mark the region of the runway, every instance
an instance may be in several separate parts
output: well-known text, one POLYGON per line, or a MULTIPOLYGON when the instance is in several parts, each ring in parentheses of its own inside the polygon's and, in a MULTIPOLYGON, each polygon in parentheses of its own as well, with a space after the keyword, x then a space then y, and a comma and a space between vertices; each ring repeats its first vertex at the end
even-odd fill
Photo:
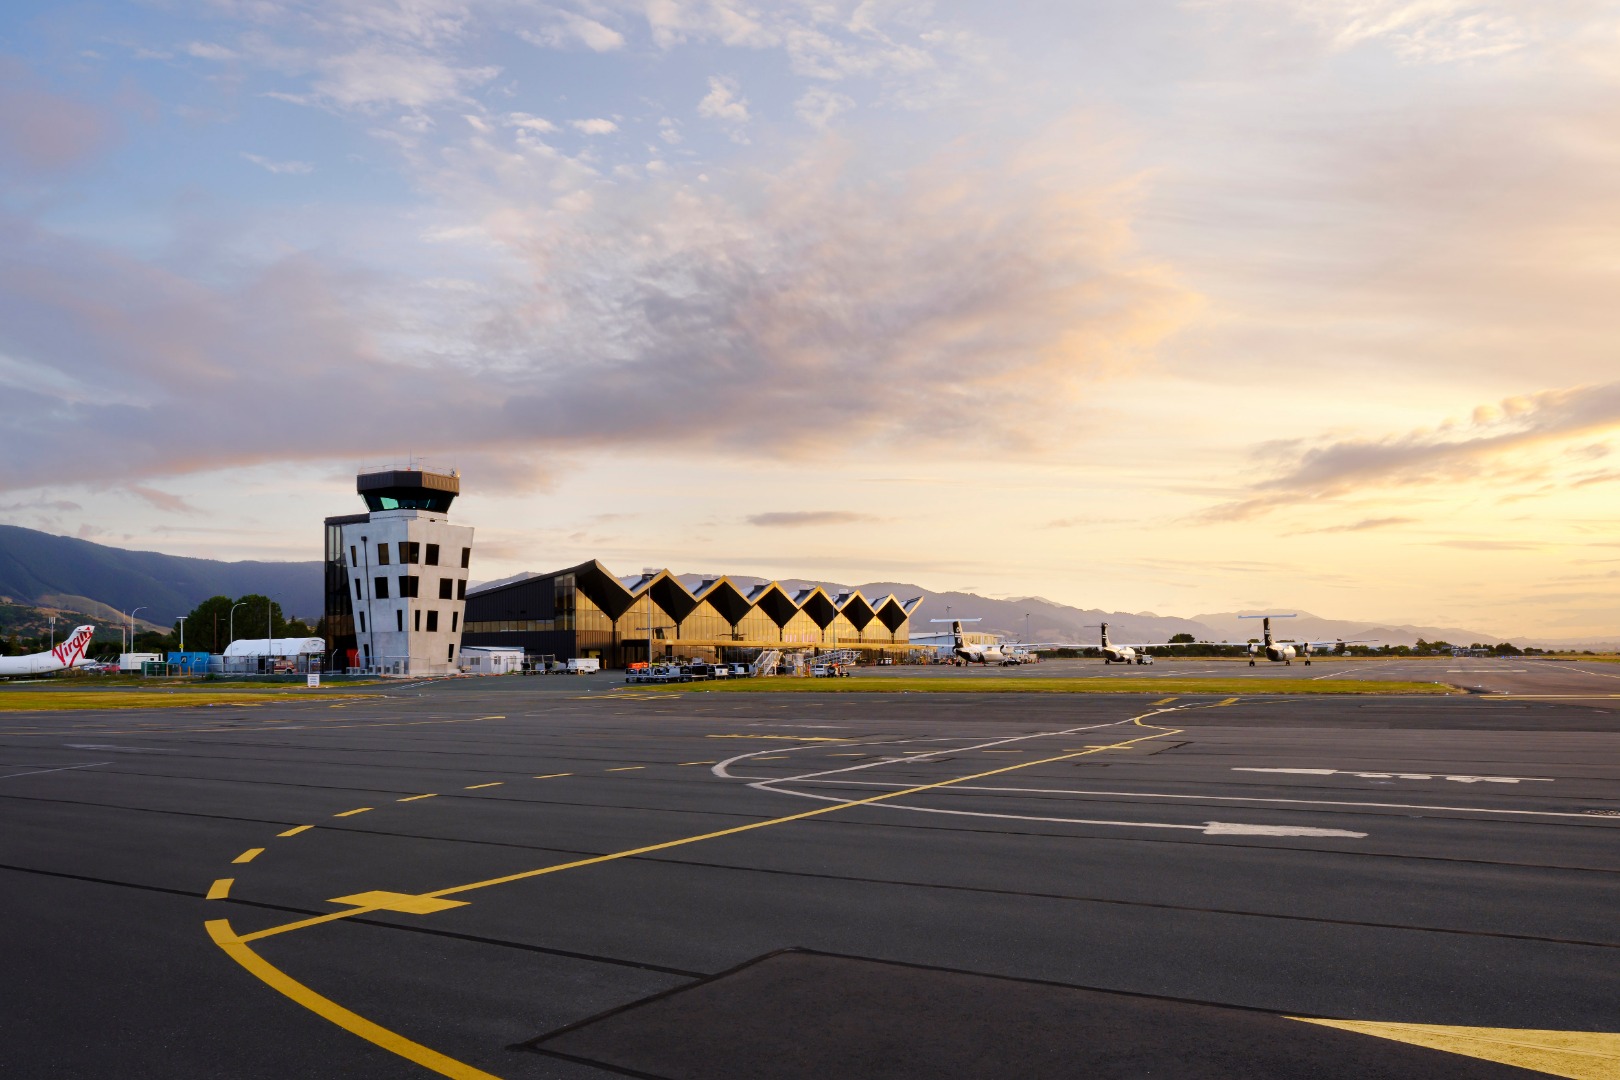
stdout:
POLYGON ((1620 727, 1594 664, 1487 674, 1503 692, 1444 698, 1291 698, 921 694, 655 695, 622 690, 610 677, 482 680, 389 687, 352 704, 0 716, 0 855, 10 916, 0 932, 17 981, 5 1019, 10 1073, 30 1077, 952 1077, 956 1076, 1409 1077, 1614 1076, 1620 1067, 1620 727))

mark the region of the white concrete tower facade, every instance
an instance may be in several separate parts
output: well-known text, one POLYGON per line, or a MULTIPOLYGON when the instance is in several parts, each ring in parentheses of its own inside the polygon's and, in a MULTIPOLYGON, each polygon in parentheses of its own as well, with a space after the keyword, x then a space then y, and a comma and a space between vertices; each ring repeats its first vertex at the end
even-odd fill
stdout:
POLYGON ((360 666, 383 673, 418 676, 453 673, 460 648, 468 576, 471 563, 474 529, 449 523, 448 508, 459 492, 459 475, 414 469, 361 473, 356 484, 370 511, 363 519, 346 519, 341 530, 360 666))

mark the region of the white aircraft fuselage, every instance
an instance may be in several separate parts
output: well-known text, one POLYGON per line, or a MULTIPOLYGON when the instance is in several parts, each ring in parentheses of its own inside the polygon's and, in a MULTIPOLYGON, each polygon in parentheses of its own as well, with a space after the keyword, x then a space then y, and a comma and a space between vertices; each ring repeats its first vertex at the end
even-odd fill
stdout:
POLYGON ((77 627, 69 637, 49 651, 16 657, 0 657, 0 677, 44 674, 73 667, 84 662, 84 654, 94 633, 94 626, 77 627))

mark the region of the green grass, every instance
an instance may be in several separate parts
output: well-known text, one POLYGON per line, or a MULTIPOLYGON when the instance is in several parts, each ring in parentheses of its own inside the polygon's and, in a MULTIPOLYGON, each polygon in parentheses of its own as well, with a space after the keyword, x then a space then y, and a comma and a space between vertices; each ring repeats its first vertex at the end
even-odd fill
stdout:
POLYGON ((0 712, 23 711, 64 711, 169 708, 211 705, 248 706, 320 699, 327 701, 345 700, 342 694, 327 694, 320 690, 297 692, 277 691, 239 692, 190 689, 186 690, 102 691, 52 691, 12 690, 0 691, 0 712))
POLYGON ((1217 677, 1204 679, 1146 678, 1064 678, 905 677, 857 678, 767 678, 732 681, 634 685, 625 689, 671 692, 709 691, 723 693, 796 692, 829 693, 865 692, 870 693, 1082 693, 1087 694, 1238 695, 1247 696, 1292 694, 1329 695, 1444 695, 1464 692, 1442 683, 1416 682, 1217 677))

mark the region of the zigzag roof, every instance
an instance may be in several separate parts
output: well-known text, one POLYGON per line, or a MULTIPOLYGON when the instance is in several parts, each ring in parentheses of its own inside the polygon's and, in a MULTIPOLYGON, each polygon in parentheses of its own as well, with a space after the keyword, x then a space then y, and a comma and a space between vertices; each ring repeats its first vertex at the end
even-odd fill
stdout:
POLYGON ((870 598, 855 589, 841 589, 832 595, 820 586, 788 588, 776 581, 749 576, 734 577, 722 574, 677 575, 666 569, 645 569, 638 574, 616 575, 596 559, 549 575, 527 573, 468 589, 468 597, 483 596, 542 577, 572 574, 580 591, 615 620, 645 595, 675 621, 682 621, 706 599, 734 626, 758 607, 779 625, 785 625, 797 612, 805 612, 823 629, 839 614, 844 613, 859 630, 876 617, 892 632, 919 607, 922 596, 902 601, 892 592, 870 598))

